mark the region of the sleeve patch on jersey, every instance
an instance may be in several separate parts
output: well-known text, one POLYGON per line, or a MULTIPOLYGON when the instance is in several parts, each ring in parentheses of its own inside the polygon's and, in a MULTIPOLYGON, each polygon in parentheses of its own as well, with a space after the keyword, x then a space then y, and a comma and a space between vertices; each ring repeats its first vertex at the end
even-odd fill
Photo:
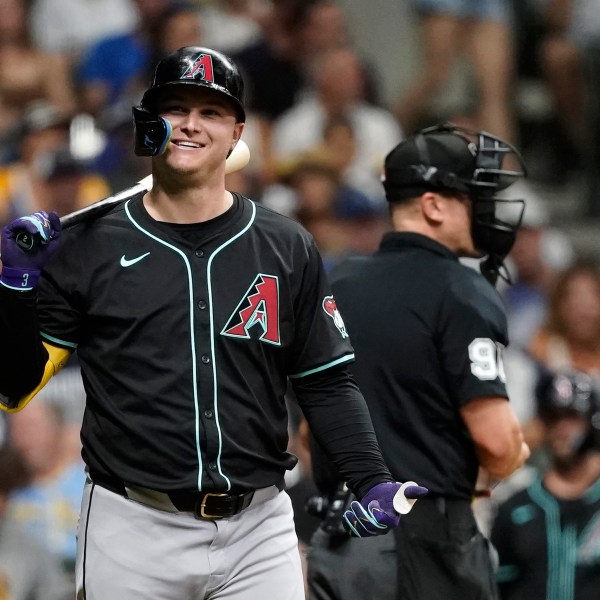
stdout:
POLYGON ((329 295, 324 298, 322 303, 322 307, 326 314, 333 320, 334 324, 340 333, 343 339, 349 337, 343 320, 339 311, 337 307, 336 302, 332 295, 329 295))
POLYGON ((468 345, 468 353, 471 364, 471 370, 472 374, 482 381, 492 381, 498 378, 501 382, 506 383, 506 376, 503 361, 503 356, 504 346, 498 342, 494 342, 491 338, 476 338, 468 345))

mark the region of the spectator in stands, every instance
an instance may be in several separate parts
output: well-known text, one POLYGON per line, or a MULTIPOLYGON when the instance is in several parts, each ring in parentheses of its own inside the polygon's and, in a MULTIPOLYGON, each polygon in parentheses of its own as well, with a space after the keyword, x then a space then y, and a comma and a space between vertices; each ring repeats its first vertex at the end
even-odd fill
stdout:
POLYGON ((192 2, 177 0, 172 2, 163 15, 156 33, 155 48, 155 59, 159 60, 176 49, 187 46, 206 46, 203 35, 205 29, 202 25, 198 10, 192 2))
POLYGON ((544 76, 553 100, 558 120, 570 143, 570 151, 580 151, 587 141, 586 126, 587 111, 586 104, 586 85, 585 68, 586 52, 600 45, 600 2, 596 0, 546 0, 543 15, 545 27, 545 35, 542 41, 540 58, 544 76))
POLYGON ((356 153, 352 163, 345 173, 345 182, 358 188, 368 196, 383 202, 382 190, 380 181, 383 158, 402 138, 402 131, 391 112, 367 102, 364 97, 365 85, 364 72, 356 52, 349 46, 326 49, 310 63, 310 85, 305 96, 276 120, 273 126, 272 149, 273 159, 279 161, 292 160, 301 153, 315 147, 321 143, 326 123, 334 117, 342 116, 350 122, 356 138, 356 153))
MULTIPOLYGON (((534 463, 538 457, 537 452, 542 442, 540 425, 536 418, 534 390, 538 374, 538 364, 529 354, 529 346, 533 335, 543 324, 547 317, 550 294, 559 276, 574 260, 575 252, 571 243, 565 234, 551 224, 546 199, 529 184, 518 181, 505 192, 505 197, 524 198, 526 202, 522 223, 513 246, 506 262, 512 283, 498 286, 506 309, 510 344, 504 353, 504 364, 507 377, 507 386, 514 409, 523 429, 525 439, 532 451, 532 457, 529 462, 534 463)), ((514 482, 501 483, 501 487, 512 488, 514 482)), ((495 490, 493 495, 498 495, 499 490, 495 490)))
POLYGON ((71 120, 54 106, 47 103, 35 103, 28 106, 26 113, 20 124, 17 140, 18 160, 0 168, 0 222, 5 222, 17 214, 51 208, 65 214, 108 195, 108 188, 105 181, 96 174, 87 170, 87 165, 77 160, 69 151, 71 120), (58 197, 56 187, 66 181, 71 183, 68 196, 58 197), (69 175, 70 179, 66 180, 65 175, 69 175))
POLYGON ((206 46, 227 54, 233 54, 261 41, 262 36, 262 26, 269 13, 271 2, 267 0, 221 0, 217 2, 202 3, 200 8, 206 46))
POLYGON ((334 168, 325 156, 315 156, 307 155, 299 158, 298 162, 292 166, 289 172, 284 176, 283 180, 291 192, 293 200, 291 216, 304 225, 314 237, 322 255, 325 265, 328 270, 341 258, 346 254, 349 240, 339 213, 339 208, 343 201, 344 194, 349 190, 340 187, 334 168))
POLYGON ((431 118, 432 101, 442 93, 453 68, 460 58, 466 58, 476 80, 476 89, 473 95, 477 103, 466 112, 476 114, 474 128, 485 130, 511 141, 515 141, 515 129, 511 106, 511 99, 514 63, 510 3, 506 0, 445 0, 413 0, 414 6, 421 18, 424 57, 424 67, 416 83, 399 99, 395 111, 404 131, 410 132, 428 123, 431 118))
POLYGON ((74 589, 68 578, 63 572, 60 562, 39 544, 30 533, 25 530, 6 515, 7 498, 13 490, 23 484, 26 479, 26 471, 20 456, 12 447, 5 443, 0 445, 0 600, 68 600, 73 597, 74 589))
POLYGON ((278 162, 279 181, 265 190, 261 200, 264 205, 298 220, 313 234, 323 254, 327 268, 331 267, 341 258, 351 254, 363 254, 372 252, 377 248, 382 234, 389 227, 386 207, 362 191, 362 181, 353 186, 347 170, 354 164, 357 147, 357 140, 350 120, 340 115, 335 115, 325 123, 322 138, 317 145, 289 159, 278 162))
POLYGON ((69 363, 46 384, 36 397, 36 402, 38 399, 52 406, 57 406, 62 420, 62 429, 63 433, 60 446, 63 453, 62 463, 67 464, 80 463, 82 459, 81 454, 81 444, 80 433, 85 407, 86 397, 83 385, 80 368, 75 355, 70 359, 69 363))
POLYGON ((10 144, 14 135, 14 126, 23 116, 26 108, 32 101, 45 100, 52 103, 65 114, 72 114, 76 106, 76 97, 68 65, 62 56, 56 53, 48 53, 41 50, 32 43, 28 28, 26 0, 1 0, 0 5, 0 141, 6 136, 6 143, 10 144))
MULTIPOLYGON (((151 76, 151 67, 155 62, 155 56, 185 45, 190 41, 195 45, 199 40, 199 30, 198 11, 191 3, 172 0, 133 0, 133 4, 136 9, 138 24, 136 28, 122 33, 103 37, 89 47, 83 56, 77 71, 77 81, 81 89, 81 100, 83 110, 95 116, 100 115, 103 110, 123 100, 133 105, 145 89, 151 76), (194 39, 190 40, 188 30, 183 31, 185 35, 181 43, 172 38, 174 31, 167 26, 166 21, 179 26, 181 21, 171 22, 175 15, 184 15, 183 24, 193 29, 194 39)), ((181 26, 176 33, 182 33, 181 26)))
POLYGON ((27 484, 12 492, 8 500, 7 511, 9 518, 23 527, 31 537, 38 540, 45 548, 62 561, 66 572, 73 574, 76 552, 76 534, 85 474, 81 458, 73 459, 64 442, 71 442, 66 436, 64 409, 57 403, 46 401, 40 396, 26 410, 10 414, 9 423, 12 444, 22 456, 30 477, 27 484))
POLYGON ((545 33, 540 45, 542 71, 554 105, 560 136, 554 135, 558 140, 554 154, 556 168, 548 174, 564 182, 564 174, 569 172, 577 174, 582 171, 585 177, 587 212, 597 218, 600 214, 600 179, 597 166, 600 158, 600 112, 598 99, 600 94, 600 0, 548 0, 545 4, 545 33))
MULTIPOLYGON (((60 52, 68 58, 72 65, 76 65, 79 59, 89 46, 106 36, 122 34, 133 30, 137 21, 136 12, 131 0, 32 0, 30 9, 30 19, 33 43, 44 52, 60 52)), ((149 4, 155 0, 144 0, 149 4)))
POLYGON ((21 214, 25 211, 37 210, 38 179, 35 167, 36 161, 43 154, 68 144, 70 119, 54 105, 46 102, 40 101, 27 105, 24 116, 18 124, 15 134, 15 151, 16 159, 0 168, 0 221, 7 222, 16 214, 21 214))
POLYGON ((262 34, 256 42, 233 54, 233 58, 242 70, 247 88, 247 108, 269 123, 293 106, 306 81, 305 67, 313 56, 328 48, 344 45, 350 42, 344 13, 333 0, 277 0, 270 3, 270 8, 261 20, 262 34))
POLYGON ((67 146, 52 150, 41 155, 37 158, 35 168, 38 178, 37 193, 37 207, 48 212, 54 210, 60 217, 79 209, 83 206, 101 199, 109 195, 110 190, 106 181, 100 176, 89 171, 86 162, 75 156, 67 146))
POLYGON ((579 260, 561 274, 551 294, 547 319, 532 337, 529 350, 534 359, 550 370, 563 370, 574 369, 600 378, 600 279, 599 268, 595 261, 590 262, 579 260))
POLYGON ((346 16, 339 3, 333 0, 310 0, 305 2, 306 8, 302 16, 293 27, 292 46, 301 67, 305 64, 303 56, 315 56, 327 49, 351 45, 352 41, 346 16))
MULTIPOLYGON (((234 53, 232 58, 240 65, 246 84, 247 108, 250 112, 254 135, 252 141, 253 163, 261 169, 257 176, 263 188, 272 184, 277 176, 273 168, 272 143, 272 125, 275 120, 294 105, 303 94, 309 78, 307 68, 313 57, 327 49, 349 44, 349 30, 344 12, 338 4, 331 0, 277 0, 269 4, 269 11, 259 20, 262 28, 260 38, 255 42, 234 53)), ((244 135, 246 140, 249 133, 247 125, 244 135)), ((369 92, 375 85, 370 84, 369 92)))
POLYGON ((553 287, 559 274, 573 262, 575 254, 573 247, 567 236, 550 223, 550 217, 545 198, 534 190, 530 184, 518 182, 507 191, 511 197, 527 199, 521 227, 518 232, 515 243, 508 257, 507 264, 513 284, 501 287, 501 291, 506 307, 511 347, 527 348, 532 335, 542 324, 546 316, 549 294, 553 287))

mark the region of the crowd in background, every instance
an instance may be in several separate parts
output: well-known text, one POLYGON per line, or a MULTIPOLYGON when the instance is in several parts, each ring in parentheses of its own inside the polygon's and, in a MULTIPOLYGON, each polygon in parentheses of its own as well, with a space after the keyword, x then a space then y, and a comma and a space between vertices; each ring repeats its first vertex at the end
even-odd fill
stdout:
MULTIPOLYGON (((359 52, 344 1, 315 0, 0 0, 0 225, 35 210, 56 210, 60 216, 129 186, 150 173, 148 159, 134 156, 131 111, 148 85, 156 58, 184 45, 204 45, 227 53, 240 65, 246 82, 248 120, 243 136, 253 153, 248 167, 228 176, 228 187, 302 222, 315 237, 328 268, 346 255, 373 252, 389 223, 380 177, 385 154, 407 134, 441 120, 485 130, 512 141, 523 152, 530 176, 526 184, 508 192, 527 201, 523 225, 507 263, 511 281, 498 284, 507 309, 511 341, 505 360, 509 393, 534 451, 530 469, 546 469, 545 430, 533 397, 541 365, 553 371, 579 370, 600 381, 600 247, 583 250, 562 229, 553 212, 562 190, 577 185, 583 201, 578 204, 565 193, 563 214, 572 209, 591 221, 600 214, 600 77, 600 0, 498 0, 495 18, 453 19, 427 0, 405 0, 406 8, 420 19, 424 62, 413 82, 391 102, 385 100, 381 84, 387 72, 359 52), (468 73, 467 103, 442 109, 447 74, 459 59, 468 73)), ((0 600, 69 598, 78 508, 84 477, 77 436, 84 398, 75 358, 23 412, 0 417, 0 600), (17 588, 5 585, 9 570, 19 573, 17 588)), ((303 498, 312 491, 304 425, 299 415, 290 428, 292 452, 304 459, 289 481, 297 509, 299 539, 305 545, 318 522, 302 513, 303 498)), ((527 484, 533 475, 530 470, 499 487, 495 499, 477 501, 482 528, 490 532, 499 502, 527 484)))

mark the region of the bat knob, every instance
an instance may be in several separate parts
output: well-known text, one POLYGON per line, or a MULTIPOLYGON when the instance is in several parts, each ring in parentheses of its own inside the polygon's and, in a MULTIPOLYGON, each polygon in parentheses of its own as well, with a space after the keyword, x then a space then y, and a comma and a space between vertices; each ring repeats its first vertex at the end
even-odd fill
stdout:
POLYGON ((419 485, 412 481, 407 482, 403 483, 396 493, 393 499, 393 505, 395 510, 400 514, 407 514, 412 508, 412 507, 416 501, 416 498, 406 498, 405 493, 407 488, 413 486, 419 485))
POLYGON ((17 244, 20 248, 26 252, 28 252, 32 250, 36 244, 36 238, 30 233, 25 231, 21 231, 16 235, 15 240, 17 244))

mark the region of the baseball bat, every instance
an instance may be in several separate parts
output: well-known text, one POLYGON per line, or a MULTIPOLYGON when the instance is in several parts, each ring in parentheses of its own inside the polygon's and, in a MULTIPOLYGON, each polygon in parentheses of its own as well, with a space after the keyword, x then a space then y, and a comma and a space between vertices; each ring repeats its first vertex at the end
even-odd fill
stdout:
MULTIPOLYGON (((153 182, 152 175, 148 175, 134 185, 119 192, 61 217, 60 221, 62 229, 70 228, 80 223, 90 221, 106 213, 112 207, 133 197, 142 192, 146 192, 152 189, 153 182)), ((239 140, 235 147, 226 160, 225 174, 229 174, 242 169, 247 165, 250 159, 250 151, 247 145, 243 140, 239 140)), ((38 242, 38 236, 24 231, 16 235, 16 243, 25 251, 31 251, 38 242)))
POLYGON ((413 506, 416 501, 416 498, 406 498, 405 494, 406 488, 419 485, 412 481, 407 482, 403 483, 396 493, 393 499, 393 506, 396 511, 400 514, 407 514, 411 510, 413 506))

